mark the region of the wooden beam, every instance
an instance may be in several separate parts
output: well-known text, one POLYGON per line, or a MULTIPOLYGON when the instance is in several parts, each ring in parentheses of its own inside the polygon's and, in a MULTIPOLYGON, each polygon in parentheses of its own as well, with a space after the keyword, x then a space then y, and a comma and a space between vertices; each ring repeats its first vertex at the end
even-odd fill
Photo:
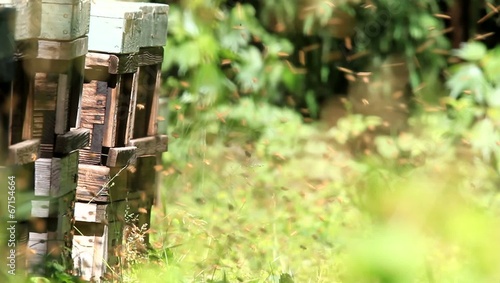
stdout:
POLYGON ((168 135, 156 135, 158 136, 147 137, 135 139, 129 141, 128 146, 133 146, 137 147, 136 152, 136 157, 149 156, 153 156, 158 153, 168 151, 168 135))
POLYGON ((85 67, 87 70, 91 70, 96 69, 96 70, 105 69, 110 74, 118 74, 133 73, 137 70, 139 63, 139 56, 136 54, 107 54, 103 53, 89 52, 86 56, 85 67))
POLYGON ((90 129, 77 129, 68 132, 62 135, 58 135, 56 138, 56 144, 54 149, 55 153, 66 155, 75 150, 81 149, 89 145, 90 137, 90 129))
POLYGON ((11 164, 15 164, 19 165, 33 162, 37 159, 40 154, 40 139, 33 139, 25 141, 9 146, 9 160, 11 164))
POLYGON ((87 49, 88 37, 82 37, 69 41, 54 41, 39 39, 32 39, 19 42, 18 47, 21 53, 20 58, 25 59, 36 59, 59 60, 70 60, 78 57, 83 56, 87 53, 87 49))
POLYGON ((108 154, 106 162, 106 166, 111 167, 122 167, 127 165, 128 164, 132 163, 135 158, 136 148, 135 146, 130 146, 126 147, 120 147, 110 148, 108 154))

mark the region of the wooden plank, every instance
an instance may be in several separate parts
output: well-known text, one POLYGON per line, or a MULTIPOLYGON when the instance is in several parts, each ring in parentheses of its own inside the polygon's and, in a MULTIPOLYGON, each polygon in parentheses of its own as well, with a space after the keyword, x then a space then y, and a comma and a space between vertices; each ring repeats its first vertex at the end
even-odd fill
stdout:
POLYGON ((86 280, 99 280, 104 269, 103 263, 105 262, 105 251, 107 247, 106 237, 107 229, 106 225, 97 223, 81 222, 76 222, 75 227, 75 235, 73 238, 73 248, 72 255, 75 273, 83 279, 86 280))
POLYGON ((150 115, 148 120, 147 133, 148 136, 153 136, 158 134, 158 121, 159 105, 161 86, 161 65, 156 65, 156 75, 154 83, 154 87, 152 96, 150 115))
POLYGON ((79 163, 81 164, 94 165, 101 165, 101 156, 100 152, 94 152, 89 149, 91 148, 87 148, 79 151, 79 163))
POLYGON ((136 72, 139 64, 139 58, 137 54, 109 54, 90 52, 86 55, 85 68, 87 70, 100 70, 104 69, 110 74, 119 74, 132 73, 136 72))
POLYGON ((50 178, 52 167, 52 158, 40 158, 35 161, 34 174, 34 192, 35 196, 50 196, 50 178))
POLYGON ((94 3, 91 8, 91 12, 89 32, 89 50, 108 53, 133 53, 139 51, 139 44, 140 36, 139 31, 142 18, 142 11, 138 9, 124 5, 116 5, 116 3, 103 2, 94 3))
POLYGON ((34 217, 45 218, 49 217, 51 205, 50 200, 46 199, 47 200, 32 200, 31 203, 31 216, 34 217))
POLYGON ((44 258, 47 253, 47 248, 48 234, 45 232, 39 233, 33 232, 29 232, 28 244, 27 246, 29 250, 27 256, 28 266, 31 272, 40 272, 40 268, 36 268, 42 266, 44 258))
POLYGON ((168 135, 156 135, 158 136, 147 137, 134 139, 129 141, 128 146, 133 146, 137 147, 136 152, 136 157, 148 156, 152 156, 157 153, 164 152, 168 150, 168 135))
POLYGON ((164 46, 166 43, 167 34, 168 18, 169 6, 164 4, 144 3, 134 3, 129 2, 121 4, 131 8, 136 8, 140 9, 143 13, 139 31, 139 43, 140 47, 160 46, 164 46))
POLYGON ((56 153, 66 155, 75 150, 81 149, 89 145, 90 139, 90 130, 86 129, 76 129, 66 133, 66 134, 56 136, 56 144, 54 150, 56 153))
POLYGON ((11 164, 18 164, 18 165, 27 163, 34 162, 40 154, 40 139, 33 139, 25 141, 9 146, 9 160, 11 164))
POLYGON ((39 0, 35 1, 27 0, 12 0, 19 13, 16 19, 16 40, 21 40, 33 38, 40 38, 52 40, 71 40, 83 36, 88 32, 90 5, 90 0, 79 0, 63 2, 59 1, 51 1, 39 0))
POLYGON ((78 176, 77 195, 77 200, 103 202, 109 201, 109 193, 108 182, 110 178, 110 169, 104 166, 100 166, 83 164, 79 164, 78 176))
POLYGON ((59 60, 70 60, 78 57, 83 56, 87 53, 88 43, 88 37, 82 37, 69 41, 55 41, 39 39, 32 39, 18 42, 18 47, 21 54, 20 58, 25 59, 36 59, 59 60))
POLYGON ((54 133, 60 135, 65 134, 69 129, 69 124, 68 126, 69 118, 68 112, 69 108, 69 93, 70 85, 68 79, 68 74, 59 74, 59 77, 57 87, 57 93, 55 119, 55 128, 54 133))
POLYGON ((111 167, 122 167, 132 163, 135 158, 136 147, 132 146, 128 146, 130 147, 120 147, 110 148, 108 154, 106 161, 106 166, 111 167))
POLYGON ((110 94, 106 101, 106 118, 104 126, 104 131, 103 136, 102 145, 110 148, 115 146, 116 140, 117 124, 118 116, 117 118, 118 112, 118 98, 121 81, 119 77, 116 88, 111 89, 110 94))
POLYGON ((58 197, 66 194, 75 190, 78 182, 78 170, 79 151, 74 151, 66 156, 62 158, 53 158, 52 163, 51 174, 45 176, 50 176, 51 181, 50 192, 51 197, 58 197))
POLYGON ((108 205, 92 203, 84 202, 76 202, 74 209, 75 213, 74 216, 76 221, 90 222, 99 223, 107 223, 107 214, 106 210, 108 205))
POLYGON ((164 52, 164 48, 162 47, 145 47, 140 49, 139 53, 137 53, 137 57, 138 65, 139 67, 146 66, 161 64, 163 62, 164 52))
MULTIPOLYGON (((109 191, 110 201, 114 203, 114 202, 123 200, 129 198, 136 198, 138 197, 132 194, 131 195, 131 191, 128 180, 128 172, 125 167, 122 168, 117 167, 110 168, 110 174, 111 178, 110 182, 109 191)), ((114 215, 110 214, 108 221, 114 221, 114 215)))

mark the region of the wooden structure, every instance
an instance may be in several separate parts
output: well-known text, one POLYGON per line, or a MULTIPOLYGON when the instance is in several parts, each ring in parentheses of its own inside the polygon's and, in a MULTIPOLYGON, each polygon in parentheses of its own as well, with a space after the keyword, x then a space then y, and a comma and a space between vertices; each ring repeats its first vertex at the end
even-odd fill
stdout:
POLYGON ((0 52, 0 68, 11 68, 6 72, 0 72, 1 104, 9 104, 10 113, 0 113, 0 157, 3 152, 13 173, 19 181, 17 189, 29 206, 28 213, 17 216, 21 233, 18 242, 26 249, 21 260, 29 270, 43 272, 42 259, 48 256, 72 263, 72 272, 86 280, 99 281, 105 273, 121 266, 120 250, 123 244, 126 225, 149 225, 151 208, 155 198, 156 170, 161 153, 167 150, 167 135, 158 131, 158 112, 160 76, 168 17, 168 5, 141 3, 101 3, 88 0, 13 0, 0 3, 0 31, 8 29, 15 40, 0 41, 0 51, 4 42, 14 42, 11 52, 0 52), (18 17, 12 17, 14 9, 1 8, 14 6, 18 17))

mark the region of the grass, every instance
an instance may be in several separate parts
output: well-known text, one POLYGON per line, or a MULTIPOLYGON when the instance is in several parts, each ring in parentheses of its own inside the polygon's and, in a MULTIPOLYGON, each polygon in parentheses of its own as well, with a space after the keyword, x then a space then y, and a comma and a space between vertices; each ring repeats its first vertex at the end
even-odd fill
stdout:
POLYGON ((180 121, 172 134, 179 136, 170 143, 170 152, 164 158, 162 204, 154 210, 151 235, 155 253, 149 260, 126 271, 124 281, 137 282, 157 281, 161 277, 163 282, 497 282, 500 277, 500 244, 497 240, 500 235, 497 175, 488 164, 475 157, 461 156, 457 146, 444 135, 445 114, 435 113, 415 118, 413 131, 396 137, 385 137, 384 143, 379 142, 370 156, 356 158, 331 134, 339 131, 325 131, 314 125, 302 124, 299 118, 283 110, 262 107, 268 123, 259 129, 259 114, 253 117, 241 117, 240 109, 227 113, 223 119, 215 115, 200 124, 189 124, 190 131, 185 130, 187 121, 180 121), (218 124, 217 135, 210 137, 213 123, 218 124), (396 146, 397 151, 387 149, 383 146, 396 146))

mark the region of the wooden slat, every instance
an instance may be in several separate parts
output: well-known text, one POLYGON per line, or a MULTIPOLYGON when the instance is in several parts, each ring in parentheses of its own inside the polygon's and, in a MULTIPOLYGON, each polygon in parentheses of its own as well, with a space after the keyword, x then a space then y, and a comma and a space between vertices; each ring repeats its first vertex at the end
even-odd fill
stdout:
POLYGON ((19 164, 17 165, 33 162, 38 158, 40 150, 40 139, 33 139, 14 144, 9 147, 9 159, 11 164, 19 164))
POLYGON ((90 137, 90 130, 86 129, 77 129, 68 132, 62 135, 58 135, 56 138, 56 144, 54 150, 57 153, 61 154, 66 155, 75 150, 81 149, 89 145, 90 137))
POLYGON ((85 68, 90 70, 95 69, 99 70, 104 68, 110 74, 118 74, 133 73, 137 70, 139 63, 139 58, 137 54, 109 54, 90 52, 86 55, 85 68))
POLYGON ((153 136, 158 134, 158 124, 159 102, 160 98, 161 78, 161 65, 156 65, 156 75, 154 83, 154 87, 152 96, 150 115, 148 118, 147 135, 149 136, 153 136))
POLYGON ((35 181, 34 188, 34 192, 35 196, 50 196, 50 183, 51 179, 50 178, 52 167, 52 158, 40 158, 35 161, 34 176, 35 181))
POLYGON ((57 87, 56 113, 56 117, 54 133, 60 135, 65 134, 69 129, 69 124, 68 126, 69 118, 68 112, 69 108, 69 92, 70 86, 68 76, 67 74, 60 74, 59 77, 57 87))
POLYGON ((77 200, 103 202, 109 201, 109 188, 105 187, 110 177, 110 171, 109 167, 92 165, 80 164, 78 174, 77 200))
POLYGON ((147 66, 161 64, 163 61, 164 52, 164 48, 162 47, 144 47, 143 49, 142 47, 137 55, 138 67, 147 66))
POLYGON ((167 34, 168 16, 169 6, 164 4, 142 3, 124 3, 123 5, 133 8, 137 8, 141 10, 143 14, 142 17, 142 21, 140 22, 139 37, 139 47, 161 46, 165 45, 166 41, 167 34))
POLYGON ((78 169, 79 151, 74 151, 68 155, 62 158, 52 158, 52 165, 50 177, 51 181, 51 196, 56 197, 61 196, 74 191, 77 185, 78 177, 78 169))
POLYGON ((91 148, 88 148, 80 150, 79 155, 79 160, 80 164, 95 165, 100 165, 101 161, 101 156, 100 152, 94 152, 89 149, 91 148))
POLYGON ((157 135, 157 136, 134 139, 129 141, 128 145, 137 147, 136 154, 137 157, 148 156, 152 156, 157 153, 164 152, 168 150, 168 137, 165 135, 157 135))
POLYGON ((106 166, 111 167, 121 167, 125 166, 130 163, 132 163, 135 158, 136 147, 132 146, 128 146, 130 147, 120 147, 110 148, 108 154, 106 164, 106 166))
POLYGON ((107 99, 106 106, 106 118, 104 131, 103 136, 102 145, 108 147, 114 147, 116 143, 116 138, 118 114, 118 100, 119 92, 121 81, 119 80, 116 87, 111 90, 110 94, 107 99))
POLYGON ((82 37, 71 41, 57 41, 38 39, 34 39, 18 42, 19 50, 21 53, 21 58, 26 59, 37 59, 60 60, 70 60, 78 57, 83 56, 87 53, 87 49, 88 37, 82 37))
POLYGON ((99 223, 107 223, 108 219, 106 211, 107 205, 93 203, 83 202, 76 202, 74 210, 75 212, 74 216, 76 221, 90 222, 99 223))

